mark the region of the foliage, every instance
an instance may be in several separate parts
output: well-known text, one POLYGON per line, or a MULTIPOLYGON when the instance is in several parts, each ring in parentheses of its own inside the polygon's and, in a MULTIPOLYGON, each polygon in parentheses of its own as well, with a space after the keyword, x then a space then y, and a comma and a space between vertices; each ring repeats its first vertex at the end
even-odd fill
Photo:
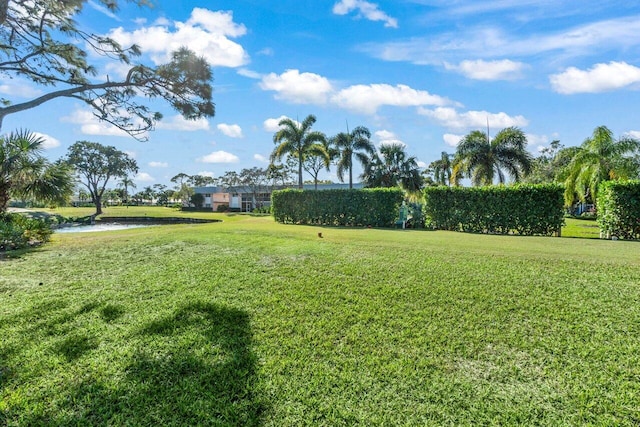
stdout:
POLYGON ((238 176, 241 185, 244 185, 249 191, 252 197, 252 208, 255 208, 256 202, 256 194, 265 191, 268 179, 267 174, 267 170, 259 167, 254 167, 250 168, 243 168, 238 176))
MULTIPOLYGON (((140 139, 146 139, 146 134, 162 116, 139 102, 140 96, 149 99, 162 98, 188 120, 214 116, 215 109, 212 100, 212 73, 207 62, 184 47, 173 53, 169 63, 152 68, 136 60, 142 53, 137 45, 123 47, 110 37, 88 33, 80 28, 74 19, 82 10, 88 0, 67 0, 63 1, 47 0, 2 0, 2 25, 0 29, 0 74, 8 78, 24 78, 51 90, 26 102, 14 103, 7 99, 0 99, 0 129, 5 116, 33 108, 56 98, 65 97, 80 100, 89 106, 97 118, 113 125, 140 139), (97 57, 107 58, 114 63, 127 67, 126 77, 119 79, 106 76, 88 60, 97 57)), ((118 2, 114 0, 100 0, 103 4, 115 11, 118 2)))
POLYGON ((433 174, 434 183, 437 185, 450 185, 452 178, 452 168, 453 164, 451 155, 443 151, 441 154, 441 159, 431 162, 428 168, 433 174))
POLYGON ((204 204, 205 200, 204 194, 200 193, 195 193, 191 195, 190 200, 190 204, 194 205, 197 208, 202 208, 204 204))
POLYGON ((565 182, 565 202, 568 207, 573 203, 576 197, 584 203, 588 198, 597 205, 597 194, 600 183, 610 180, 621 179, 638 179, 640 171, 640 164, 637 158, 630 156, 640 151, 640 141, 626 136, 615 141, 612 131, 603 125, 595 129, 591 137, 586 139, 577 151, 568 166, 568 172, 565 182))
POLYGON ((5 136, 0 136, 0 213, 5 212, 11 197, 31 198, 48 203, 63 204, 69 197, 73 190, 73 180, 72 173, 66 165, 60 162, 52 163, 48 162, 42 154, 43 139, 27 131, 18 131, 5 136))
POLYGON ((360 226, 391 227, 398 217, 399 207, 403 200, 403 193, 398 189, 379 189, 349 190, 332 190, 306 191, 289 189, 274 191, 272 195, 272 210, 275 220, 282 223, 295 224, 306 224, 340 226, 360 226))
POLYGON ((609 181, 601 183, 598 193, 598 213, 597 220, 602 233, 609 237, 613 236, 624 239, 640 239, 640 180, 623 182, 619 181, 609 181))
MULTIPOLYGON (((223 223, 196 225, 170 225, 87 235, 58 235, 46 250, 0 260, 0 424, 11 426, 65 425, 250 426, 450 426, 558 426, 637 426, 640 296, 637 243, 548 238, 346 228, 292 227, 275 223, 267 217, 221 215, 223 223)), ((121 208, 117 211, 181 213, 162 208, 121 208)))
POLYGON ((300 123, 289 118, 283 118, 279 123, 280 128, 274 135, 273 140, 276 146, 271 155, 271 162, 282 160, 283 157, 290 156, 295 159, 298 167, 298 188, 302 189, 303 185, 303 181, 302 172, 305 159, 308 155, 314 152, 320 152, 324 150, 322 143, 327 140, 323 133, 316 131, 312 131, 311 128, 316 121, 315 115, 309 115, 300 123))
POLYGON ((343 132, 339 133, 331 139, 331 144, 336 148, 338 156, 337 168, 336 172, 340 181, 344 183, 344 175, 347 170, 348 172, 349 189, 353 188, 353 157, 355 156, 362 165, 366 165, 369 160, 369 156, 373 156, 375 152, 375 148, 373 144, 370 140, 371 136, 369 129, 363 126, 358 126, 350 132, 343 132))
POLYGON ((527 140, 523 131, 515 127, 508 127, 498 132, 491 141, 487 134, 481 131, 473 131, 464 137, 458 145, 454 160, 452 173, 454 182, 457 185, 462 177, 470 178, 474 186, 494 184, 496 175, 499 183, 506 183, 505 171, 516 182, 529 173, 531 166, 531 155, 526 151, 527 140))
POLYGON ((86 141, 78 141, 68 148, 67 163, 74 167, 78 176, 80 183, 86 187, 96 208, 96 215, 102 214, 102 198, 108 183, 112 178, 124 178, 133 173, 137 173, 138 169, 136 161, 128 155, 112 146, 106 146, 98 143, 86 141))
POLYGON ((466 188, 458 187, 425 187, 425 211, 429 222, 436 229, 481 233, 494 233, 501 234, 516 233, 522 235, 551 235, 560 231, 564 215, 562 187, 555 184, 533 185, 522 184, 511 186, 497 186, 466 188))
POLYGON ((361 177, 366 186, 370 188, 386 188, 399 187, 411 194, 418 193, 422 187, 423 183, 423 178, 420 172, 417 160, 414 156, 408 157, 403 144, 387 144, 380 147, 380 154, 374 153, 366 162, 361 177))
POLYGON ((314 144, 305 157, 303 164, 303 169, 312 176, 313 180, 312 182, 316 189, 319 182, 318 178, 320 171, 324 169, 329 170, 331 162, 337 155, 337 149, 333 148, 329 142, 325 140, 318 144, 314 144))
POLYGON ((52 232, 51 227, 46 220, 37 218, 30 218, 22 214, 10 213, 0 213, 0 251, 5 251, 25 248, 30 246, 34 246, 48 241, 52 232))

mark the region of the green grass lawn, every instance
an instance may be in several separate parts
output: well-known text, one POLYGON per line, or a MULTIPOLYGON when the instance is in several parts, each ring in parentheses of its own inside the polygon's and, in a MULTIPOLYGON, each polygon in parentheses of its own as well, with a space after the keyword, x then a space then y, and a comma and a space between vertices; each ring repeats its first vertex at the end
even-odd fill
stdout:
POLYGON ((275 224, 271 218, 236 215, 220 223, 158 226, 112 232, 56 235, 46 246, 0 263, 0 425, 472 425, 639 425, 640 419, 640 247, 637 242, 531 237, 493 236, 443 232, 305 227, 275 224))

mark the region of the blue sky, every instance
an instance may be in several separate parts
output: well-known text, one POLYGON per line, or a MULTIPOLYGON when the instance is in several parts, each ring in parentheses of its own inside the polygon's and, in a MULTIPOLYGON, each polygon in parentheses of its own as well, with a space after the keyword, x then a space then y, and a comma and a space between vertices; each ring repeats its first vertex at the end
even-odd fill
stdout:
MULTIPOLYGON (((165 63, 170 51, 185 45, 208 59, 214 69, 215 118, 188 123, 160 102, 150 104, 166 116, 146 142, 140 142, 96 121, 85 106, 74 100, 57 100, 26 112, 5 117, 2 132, 24 128, 43 134, 47 140, 46 155, 53 160, 62 157, 74 141, 87 140, 112 145, 133 155, 141 168, 136 180, 138 188, 157 183, 169 184, 169 179, 180 172, 221 176, 225 171, 267 165, 279 117, 302 118, 309 114, 317 115, 316 129, 330 136, 358 125, 369 127, 376 145, 399 142, 424 165, 439 158, 442 151, 453 153, 460 137, 474 129, 485 130, 488 120, 491 134, 506 126, 518 126, 526 132, 532 154, 556 139, 567 146, 578 145, 599 125, 606 125, 618 136, 640 136, 640 3, 623 1, 505 0, 482 2, 467 0, 321 1, 299 0, 265 1, 261 0, 205 1, 155 0, 154 8, 140 8, 125 2, 115 16, 91 1, 77 21, 82 27, 96 33, 110 35, 124 45, 136 43, 142 47, 147 63, 165 63)), ((24 101, 44 90, 20 80, 0 81, 0 93, 9 100, 24 101)), ((124 68, 95 59, 103 74, 118 75, 124 68)), ((333 170, 324 177, 337 181, 333 170)))

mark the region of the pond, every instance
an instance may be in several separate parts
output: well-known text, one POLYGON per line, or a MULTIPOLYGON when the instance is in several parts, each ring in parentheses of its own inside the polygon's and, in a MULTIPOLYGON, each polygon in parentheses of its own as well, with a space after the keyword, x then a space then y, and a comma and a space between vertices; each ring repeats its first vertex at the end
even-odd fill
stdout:
POLYGON ((151 226, 153 224, 128 224, 108 223, 103 224, 83 225, 76 225, 68 227, 64 227, 56 229, 54 233, 72 233, 95 232, 110 231, 127 229, 134 228, 139 228, 151 226))

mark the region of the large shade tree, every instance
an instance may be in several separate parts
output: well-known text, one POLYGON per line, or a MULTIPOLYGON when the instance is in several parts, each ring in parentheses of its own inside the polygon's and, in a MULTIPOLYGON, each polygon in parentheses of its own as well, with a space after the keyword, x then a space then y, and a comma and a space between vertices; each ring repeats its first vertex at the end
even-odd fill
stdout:
POLYGON ((271 155, 271 161, 279 161, 286 156, 290 156, 296 160, 298 171, 298 188, 303 189, 303 164, 306 156, 316 150, 320 150, 326 139, 325 135, 321 132, 317 131, 312 131, 312 127, 316 120, 315 115, 309 115, 300 123, 289 118, 283 118, 279 123, 280 128, 274 135, 273 140, 276 146, 271 155))
POLYGON ((640 141, 629 137, 623 137, 616 140, 611 130, 604 126, 600 126, 594 130, 592 136, 586 139, 575 153, 567 168, 567 176, 565 182, 565 203, 571 206, 576 196, 584 203, 588 198, 595 204, 599 184, 604 181, 619 179, 637 179, 640 171, 640 166, 637 155, 640 150, 640 141))
POLYGON ((353 157, 355 156, 362 165, 364 166, 371 155, 375 154, 375 148, 373 144, 370 140, 371 136, 369 129, 363 126, 358 126, 350 132, 343 132, 339 133, 331 139, 332 144, 339 150, 339 157, 337 163, 337 168, 336 172, 340 181, 344 183, 344 174, 348 171, 348 180, 350 190, 353 186, 353 157))
POLYGON ((386 144, 379 148, 379 153, 374 153, 367 161, 364 166, 364 170, 361 178, 367 187, 399 187, 412 194, 417 194, 423 186, 423 178, 417 160, 414 156, 408 156, 406 152, 403 144, 386 144))
POLYGON ((58 203, 64 203, 72 193, 74 188, 74 179, 70 168, 62 162, 50 163, 43 157, 42 153, 44 140, 40 137, 27 131, 19 131, 0 137, 0 213, 6 212, 11 197, 31 198, 40 201, 58 203))
POLYGON ((102 214, 102 200, 107 184, 111 179, 122 178, 139 171, 136 161, 125 153, 112 146, 106 146, 98 143, 86 141, 78 141, 68 148, 67 162, 74 167, 80 183, 86 187, 96 208, 96 215, 102 214))
MULTIPOLYGON (((215 109, 212 100, 212 73, 208 62, 185 47, 173 52, 170 63, 158 66, 149 66, 140 61, 142 53, 138 45, 122 46, 111 37, 90 33, 80 28, 75 19, 89 0, 0 0, 0 75, 4 79, 23 79, 40 86, 46 92, 25 101, 15 102, 6 98, 0 98, 0 130, 5 116, 34 108, 57 98, 68 98, 83 101, 98 119, 109 123, 139 139, 146 139, 146 134, 162 116, 159 112, 152 111, 140 100, 162 98, 188 120, 214 116, 215 109), (107 76, 96 67, 95 58, 104 58, 127 68, 123 78, 107 76)), ((96 0, 113 11, 117 10, 118 0, 96 0)), ((146 4, 147 0, 138 0, 133 3, 146 4)))
POLYGON ((527 140, 523 131, 515 127, 508 127, 498 132, 493 139, 489 139, 488 135, 480 130, 472 131, 463 138, 458 145, 454 160, 452 173, 454 183, 459 185, 459 180, 463 177, 470 178, 473 185, 492 185, 497 177, 499 183, 505 183, 508 174, 516 183, 531 170, 532 157, 526 149, 527 140))

